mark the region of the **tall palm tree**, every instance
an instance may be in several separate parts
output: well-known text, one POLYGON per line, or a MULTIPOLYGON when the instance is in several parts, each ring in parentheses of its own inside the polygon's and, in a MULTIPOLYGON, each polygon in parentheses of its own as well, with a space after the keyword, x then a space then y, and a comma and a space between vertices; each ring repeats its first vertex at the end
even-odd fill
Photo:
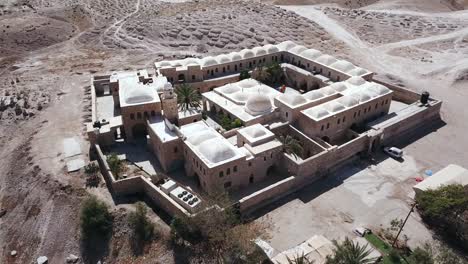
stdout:
POLYGON ((265 83, 269 82, 270 76, 269 72, 268 72, 266 67, 262 66, 257 66, 252 72, 252 78, 263 83, 265 83))
POLYGON ((279 63, 273 62, 272 64, 268 65, 266 70, 269 75, 269 83, 271 84, 275 84, 281 81, 283 74, 283 70, 280 65, 279 63))
POLYGON ((283 145, 283 152, 293 155, 296 159, 299 155, 301 155, 303 151, 303 147, 302 146, 298 140, 289 135, 283 136, 285 135, 281 135, 280 137, 280 141, 283 145))
POLYGON ((178 105, 181 110, 187 110, 193 108, 199 108, 200 106, 201 96, 196 89, 192 88, 190 85, 186 84, 182 84, 176 88, 177 100, 178 105))
POLYGON ((315 261, 310 261, 304 254, 303 252, 302 255, 299 255, 299 254, 292 259, 291 260, 288 256, 287 258, 288 264, 313 264, 314 262, 315 261))
POLYGON ((327 259, 326 264, 368 264, 375 263, 376 259, 369 257, 371 250, 367 248, 367 245, 362 246, 350 240, 347 236, 341 244, 336 241, 333 241, 335 248, 333 251, 333 256, 328 256, 327 259))

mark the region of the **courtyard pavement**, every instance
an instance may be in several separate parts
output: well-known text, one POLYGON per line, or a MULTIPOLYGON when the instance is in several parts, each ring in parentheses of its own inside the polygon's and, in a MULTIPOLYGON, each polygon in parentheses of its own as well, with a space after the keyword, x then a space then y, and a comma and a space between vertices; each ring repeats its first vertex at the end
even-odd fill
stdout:
MULTIPOLYGON (((382 227, 386 229, 393 218, 404 219, 410 210, 413 194, 412 186, 416 184, 415 177, 422 175, 426 168, 419 167, 413 157, 405 156, 402 162, 387 157, 380 152, 376 158, 380 160, 373 166, 366 162, 360 161, 347 165, 336 173, 321 181, 317 182, 266 207, 257 212, 257 221, 269 221, 272 227, 270 245, 280 252, 295 246, 315 235, 323 235, 329 239, 342 239, 346 236, 351 238, 355 236, 352 232, 353 228, 361 226, 370 228, 375 231, 382 227)), ((402 233, 407 235, 410 239, 407 244, 414 246, 431 239, 431 233, 426 229, 417 213, 412 213, 402 233)))

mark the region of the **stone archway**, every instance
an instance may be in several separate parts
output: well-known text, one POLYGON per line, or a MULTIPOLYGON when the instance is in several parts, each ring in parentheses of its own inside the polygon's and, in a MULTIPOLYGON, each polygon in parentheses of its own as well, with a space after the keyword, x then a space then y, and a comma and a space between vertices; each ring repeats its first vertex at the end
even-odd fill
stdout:
POLYGON ((132 128, 132 134, 134 139, 142 138, 146 137, 147 133, 147 128, 145 124, 135 124, 132 128))

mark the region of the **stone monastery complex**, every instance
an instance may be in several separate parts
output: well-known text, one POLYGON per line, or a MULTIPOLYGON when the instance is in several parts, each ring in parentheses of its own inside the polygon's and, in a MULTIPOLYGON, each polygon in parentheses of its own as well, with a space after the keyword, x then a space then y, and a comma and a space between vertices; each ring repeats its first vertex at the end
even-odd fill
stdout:
POLYGON ((170 214, 192 214, 203 208, 203 195, 226 191, 232 194, 241 213, 246 213, 328 175, 345 163, 356 158, 370 155, 382 146, 397 141, 401 135, 410 133, 439 117, 441 102, 429 97, 427 93, 420 94, 374 79, 374 74, 347 61, 287 41, 276 45, 268 45, 211 57, 156 62, 153 69, 128 72, 117 72, 103 76, 95 76, 92 81, 93 97, 93 123, 86 124, 88 136, 97 153, 98 160, 109 187, 118 195, 145 193, 159 206, 170 214), (105 158, 117 145, 135 145, 149 151, 156 161, 157 173, 134 176, 118 179, 111 172, 105 158), (279 64, 282 72, 281 85, 272 87, 252 78, 240 79, 241 72, 272 64, 279 64), (182 110, 178 105, 175 89, 182 84, 188 84, 201 94, 201 107, 182 110), (301 153, 287 153, 282 139, 287 136, 294 138, 302 147, 301 153), (217 119, 220 115, 239 122, 241 126, 227 130, 221 127, 217 119))

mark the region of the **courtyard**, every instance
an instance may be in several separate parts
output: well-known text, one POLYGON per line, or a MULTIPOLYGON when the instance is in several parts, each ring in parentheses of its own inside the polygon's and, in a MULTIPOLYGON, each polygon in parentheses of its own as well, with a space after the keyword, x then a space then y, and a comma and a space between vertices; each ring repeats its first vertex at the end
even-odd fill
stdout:
MULTIPOLYGON (((398 161, 388 157, 383 152, 378 152, 373 163, 361 160, 346 165, 341 169, 328 177, 279 200, 257 212, 260 221, 269 221, 272 226, 270 245, 279 252, 295 246, 315 235, 322 235, 329 239, 342 239, 346 236, 352 238, 356 235, 352 232, 355 227, 363 226, 376 231, 381 228, 388 228, 392 219, 404 219, 410 210, 413 194, 412 186, 416 184, 415 178, 422 175, 427 168, 420 166, 413 156, 405 155, 403 161, 398 161)), ((409 237, 408 245, 413 247, 431 239, 431 233, 423 224, 417 213, 412 213, 402 233, 409 237)))

